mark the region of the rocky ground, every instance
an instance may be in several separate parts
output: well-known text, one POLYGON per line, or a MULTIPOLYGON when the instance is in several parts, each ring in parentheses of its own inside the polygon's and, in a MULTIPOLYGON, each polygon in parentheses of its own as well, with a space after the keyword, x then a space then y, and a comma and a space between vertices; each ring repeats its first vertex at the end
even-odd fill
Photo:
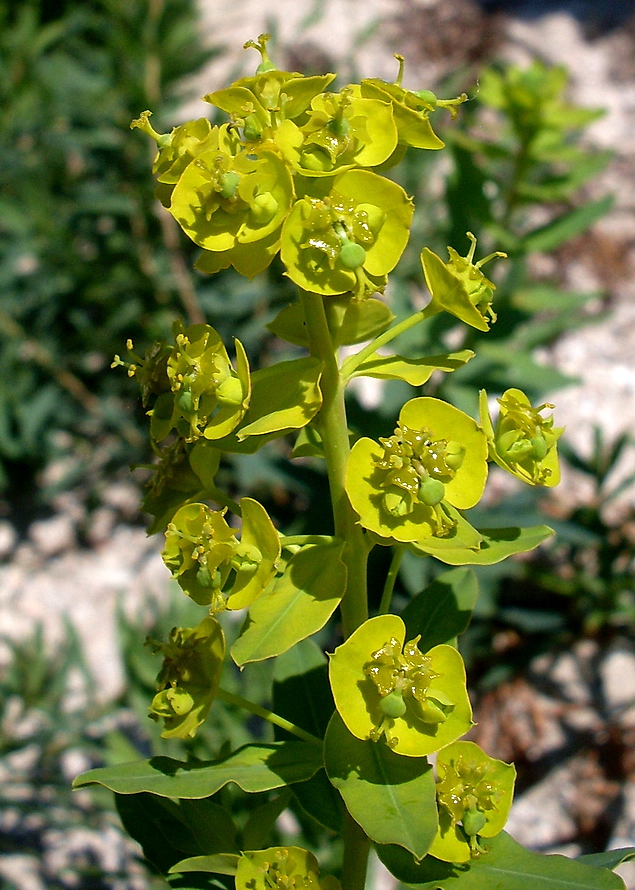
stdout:
MULTIPOLYGON (((635 276, 635 18, 628 22, 580 21, 567 11, 549 12, 549 4, 515 4, 525 17, 485 12, 470 0, 326 0, 322 2, 219 0, 203 3, 204 27, 212 43, 229 47, 200 79, 200 94, 253 66, 238 47, 267 29, 287 54, 289 65, 299 58, 319 69, 337 66, 352 75, 393 77, 395 50, 406 55, 418 85, 432 83, 457 64, 479 66, 492 53, 518 62, 535 58, 567 65, 571 75, 571 95, 578 103, 607 109, 607 115, 590 128, 588 139, 615 152, 614 160, 592 188, 596 194, 615 193, 615 208, 565 261, 564 278, 573 289, 609 289, 611 312, 607 320, 564 337, 542 359, 579 378, 580 384, 556 395, 559 422, 564 422, 575 445, 588 449, 593 425, 599 423, 610 437, 635 428, 635 276)), ((522 842, 540 849, 577 853, 577 840, 597 818, 598 808, 608 813, 610 846, 635 845, 635 780, 618 784, 603 767, 602 758, 631 758, 635 732, 635 651, 626 637, 606 653, 589 643, 535 663, 529 676, 493 692, 482 704, 479 741, 496 756, 521 757, 536 765, 536 782, 516 799, 508 830, 522 842)), ((150 602, 165 602, 171 594, 156 539, 149 539, 135 522, 138 489, 122 484, 107 490, 101 509, 89 516, 81 502, 69 496, 60 499, 56 516, 32 524, 23 536, 6 522, 0 522, 0 624, 3 636, 24 640, 38 621, 44 625, 49 647, 63 640, 64 621, 69 618, 85 644, 85 654, 103 700, 111 700, 120 692, 123 678, 115 618, 119 603, 132 616, 150 602)), ((0 854, 0 881, 19 890, 39 890, 50 882, 34 858, 0 854)), ((130 856, 128 847, 115 840, 95 855, 99 858, 130 856)), ((67 862, 73 861, 72 844, 52 837, 48 847, 68 850, 67 862)), ((560 497, 576 498, 577 480, 569 479, 560 497)), ((0 666, 8 661, 9 648, 0 649, 0 666)), ((19 770, 0 775, 0 780, 11 782, 19 770)), ((615 5, 615 15, 628 11, 627 4, 615 5)), ((569 5, 575 11, 584 11, 589 4, 569 5)), ((387 876, 379 876, 383 888, 391 887, 387 876)), ((635 875, 622 872, 635 888, 635 875)))

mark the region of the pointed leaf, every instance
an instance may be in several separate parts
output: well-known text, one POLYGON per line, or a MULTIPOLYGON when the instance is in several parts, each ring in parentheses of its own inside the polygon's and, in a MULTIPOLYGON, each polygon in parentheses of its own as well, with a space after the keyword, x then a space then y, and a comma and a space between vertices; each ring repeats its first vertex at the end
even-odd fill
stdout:
POLYGON ((514 554, 528 552, 536 548, 554 534, 553 529, 543 525, 523 528, 479 529, 483 539, 478 550, 466 548, 436 548, 434 539, 426 539, 409 545, 412 550, 432 555, 444 563, 451 565, 491 565, 497 563, 514 554))
POLYGON ((341 559, 343 543, 335 543, 308 547, 296 553, 288 563, 285 573, 251 605, 248 617, 240 635, 230 650, 232 657, 239 667, 249 662, 267 659, 281 654, 322 628, 336 609, 344 593, 346 581, 346 569, 341 559))
POLYGON ((73 787, 78 788, 97 784, 123 795, 147 792, 163 797, 187 799, 201 799, 212 795, 229 783, 235 783, 244 791, 251 793, 275 789, 290 783, 307 780, 322 766, 321 754, 315 746, 299 741, 285 741, 276 743, 247 745, 218 761, 186 763, 162 756, 111 767, 90 770, 75 779, 73 787))
POLYGON ((406 625, 406 635, 408 639, 421 635, 420 647, 423 652, 439 644, 450 642, 465 630, 469 624, 478 595, 478 581, 472 569, 458 568, 446 572, 440 575, 408 604, 401 617, 406 625))
POLYGON ((341 794, 350 813, 371 839, 379 844, 392 843, 399 844, 418 858, 423 857, 430 848, 438 829, 434 774, 426 757, 406 758, 393 752, 384 742, 365 741, 358 739, 349 732, 340 716, 336 712, 329 725, 325 740, 325 765, 328 777, 341 794))
POLYGON ((229 875, 235 875, 239 856, 234 854, 218 854, 197 856, 184 859, 178 862, 170 869, 170 873, 202 872, 206 872, 229 875))
POLYGON ((291 361, 281 362, 268 368, 255 372, 252 376, 253 390, 249 409, 244 422, 236 433, 239 442, 250 436, 285 432, 291 429, 298 429, 306 425, 319 410, 322 400, 319 384, 323 364, 314 358, 303 358, 291 361))
POLYGON ((612 195, 608 195, 598 200, 588 203, 558 217, 547 224, 527 234, 521 241, 523 253, 538 252, 545 252, 554 250, 563 243, 584 232, 594 223, 609 211, 615 199, 612 195))
POLYGON ((558 854, 544 855, 527 850, 502 831, 498 836, 486 841, 489 852, 467 863, 458 865, 444 862, 427 855, 418 865, 411 856, 398 846, 378 847, 378 853, 382 861, 395 877, 409 886, 429 890, 521 890, 610 890, 624 890, 624 883, 619 877, 607 869, 594 867, 558 854))
POLYGON ((635 847, 628 847, 608 850, 600 853, 582 855, 576 859, 577 861, 587 865, 598 867, 614 869, 623 863, 635 860, 635 847))
MULTIPOLYGON (((450 372, 466 364, 475 355, 471 350, 466 349, 455 353, 431 356, 418 359, 410 359, 399 355, 385 356, 375 353, 357 367, 350 377, 365 376, 383 379, 401 379, 414 386, 422 386, 436 370, 450 372)), ((342 370, 346 375, 346 361, 342 370)))

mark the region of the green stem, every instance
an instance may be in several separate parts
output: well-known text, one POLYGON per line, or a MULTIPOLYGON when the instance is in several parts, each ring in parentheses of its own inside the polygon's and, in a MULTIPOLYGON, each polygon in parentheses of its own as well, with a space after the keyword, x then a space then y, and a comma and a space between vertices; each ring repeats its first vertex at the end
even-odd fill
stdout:
POLYGON ((322 361, 323 368, 320 386, 324 401, 315 422, 322 439, 332 502, 335 535, 345 542, 343 558, 347 568, 347 589, 341 603, 343 633, 346 638, 368 618, 366 578, 368 551, 364 533, 359 525, 345 490, 346 470, 350 449, 344 397, 345 382, 340 375, 337 352, 333 346, 323 299, 320 295, 301 291, 301 297, 311 354, 322 361))
POLYGON ((219 688, 216 693, 216 698, 227 703, 240 707, 295 735, 299 738, 309 743, 322 749, 323 745, 322 740, 311 734, 270 710, 226 690, 219 688))
POLYGON ((343 831, 344 849, 341 883, 344 890, 364 890, 366 882, 367 863, 370 850, 370 839, 354 819, 346 811, 343 831))
MULTIPOLYGON (((343 634, 346 638, 368 619, 367 588, 367 564, 369 548, 345 489, 346 471, 350 448, 344 397, 345 381, 340 374, 338 353, 333 344, 329 328, 324 300, 321 295, 300 291, 311 354, 322 361, 323 368, 320 386, 324 402, 316 419, 316 426, 322 439, 332 502, 335 535, 344 541, 343 560, 347 569, 347 588, 340 605, 343 634)), ((343 832, 344 846, 342 880, 345 890, 364 890, 365 885, 370 839, 347 812, 343 832)))
POLYGON ((389 610, 396 580, 405 550, 405 545, 394 545, 392 559, 386 579, 378 613, 380 615, 386 614, 389 610))
POLYGON ((349 379, 360 365, 374 354, 378 349, 423 321, 440 312, 437 307, 431 303, 422 310, 408 317, 395 325, 371 341, 366 347, 347 359, 345 363, 345 380, 349 379))

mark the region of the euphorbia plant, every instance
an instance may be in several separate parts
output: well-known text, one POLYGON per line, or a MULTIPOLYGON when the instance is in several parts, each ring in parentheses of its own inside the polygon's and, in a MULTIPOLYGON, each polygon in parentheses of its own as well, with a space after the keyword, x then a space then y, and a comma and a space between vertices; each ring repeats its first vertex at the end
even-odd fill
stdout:
POLYGON ((495 423, 484 392, 479 421, 437 398, 417 397, 403 405, 390 437, 350 439, 344 390, 356 376, 398 380, 422 387, 434 371, 448 374, 474 357, 470 350, 413 358, 388 354, 385 348, 400 333, 443 311, 484 332, 496 320, 494 286, 480 268, 500 252, 477 262, 475 238, 466 258, 450 247, 448 262, 423 247, 421 268, 432 297, 427 307, 396 323, 380 296, 408 241, 414 204, 402 188, 384 175, 410 147, 432 151, 444 147, 430 125, 433 113, 456 109, 466 97, 440 101, 428 90, 412 92, 402 86, 403 59, 394 85, 373 79, 328 93, 334 75, 310 77, 278 70, 269 59, 264 34, 253 44, 263 58, 255 74, 205 97, 230 118, 218 127, 201 118, 159 135, 145 112, 133 124, 157 141, 157 196, 202 251, 197 268, 211 274, 229 266, 252 279, 278 256, 299 297, 273 321, 271 331, 309 354, 253 371, 238 340, 233 361, 212 325, 174 326, 174 342, 152 345, 144 358, 115 359, 139 380, 158 459, 143 507, 153 516, 150 531, 165 533, 164 562, 185 594, 202 608, 198 626, 174 628, 167 641, 150 643, 164 657, 149 715, 164 724, 163 737, 193 739, 217 698, 243 707, 278 727, 277 742, 250 744, 205 763, 164 758, 90 771, 75 784, 101 783, 123 796, 143 794, 144 806, 127 823, 150 859, 174 886, 190 886, 188 875, 197 873, 196 886, 250 888, 364 889, 370 845, 398 879, 418 887, 522 887, 621 887, 623 882, 605 867, 623 860, 625 853, 586 863, 528 853, 503 832, 512 797, 515 770, 464 739, 473 723, 457 636, 465 629, 477 595, 470 564, 491 564, 536 547, 553 533, 549 528, 475 528, 466 514, 482 497, 491 460, 532 486, 556 484, 558 428, 518 389, 502 394, 495 423), (333 534, 285 536, 276 529, 262 504, 247 496, 238 502, 215 484, 222 453, 251 453, 283 435, 296 439, 293 452, 325 463, 332 503, 333 534), (314 851, 280 844, 272 820, 257 834, 237 826, 219 791, 229 782, 250 794, 288 787, 288 800, 343 839, 343 859, 337 875, 322 873, 314 851), (243 626, 228 652, 237 666, 280 657, 271 709, 224 690, 225 614, 246 609, 243 626), (404 550, 451 565, 398 616, 392 610, 392 592, 404 550), (369 616, 366 564, 373 547, 392 548, 393 556, 378 614, 369 616), (327 657, 310 638, 329 624, 341 641, 327 657), (303 696, 284 693, 288 678, 302 679, 303 696))

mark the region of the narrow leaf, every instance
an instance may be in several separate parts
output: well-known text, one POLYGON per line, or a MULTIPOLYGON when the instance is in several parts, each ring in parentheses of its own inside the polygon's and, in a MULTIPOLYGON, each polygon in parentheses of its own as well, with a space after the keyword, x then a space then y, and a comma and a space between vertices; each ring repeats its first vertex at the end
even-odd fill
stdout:
POLYGON ((188 799, 200 799, 212 795, 229 783, 235 783, 244 791, 252 793, 275 789, 290 783, 308 780, 322 765, 320 752, 315 746, 299 741, 284 741, 275 743, 246 745, 227 757, 216 761, 186 763, 162 756, 112 767, 91 770, 77 777, 72 785, 76 788, 97 784, 123 795, 147 792, 164 797, 188 799))
POLYGON ((531 232, 523 238, 521 243, 523 252, 528 253, 539 251, 543 252, 555 250, 563 243, 584 232, 610 210, 614 200, 612 195, 608 195, 598 200, 588 203, 558 217, 549 223, 531 232))
POLYGON ((427 890, 514 890, 625 890, 623 881, 609 870, 585 864, 579 860, 573 860, 559 854, 545 855, 527 850, 503 832, 486 842, 490 852, 465 864, 459 865, 444 862, 427 855, 419 864, 399 846, 377 848, 380 858, 395 877, 409 886, 427 890))
MULTIPOLYGON (((455 353, 430 356, 417 359, 412 359, 398 355, 386 356, 375 353, 355 369, 351 377, 365 376, 383 379, 397 379, 402 380, 414 386, 421 386, 430 378, 434 371, 451 372, 466 364, 475 354, 470 350, 466 349, 455 353)), ((343 373, 346 374, 346 361, 343 366, 343 373)))
POLYGON ((204 855, 186 858, 180 861, 170 868, 170 873, 205 872, 228 875, 235 875, 239 856, 234 854, 215 854, 213 855, 204 855))
POLYGON ((479 529, 482 539, 479 549, 475 550, 464 548, 435 548, 434 539, 425 539, 408 546, 416 552, 431 554, 448 565, 491 565, 497 563, 514 554, 528 552, 536 548, 555 533, 552 529, 543 525, 523 528, 479 529))

